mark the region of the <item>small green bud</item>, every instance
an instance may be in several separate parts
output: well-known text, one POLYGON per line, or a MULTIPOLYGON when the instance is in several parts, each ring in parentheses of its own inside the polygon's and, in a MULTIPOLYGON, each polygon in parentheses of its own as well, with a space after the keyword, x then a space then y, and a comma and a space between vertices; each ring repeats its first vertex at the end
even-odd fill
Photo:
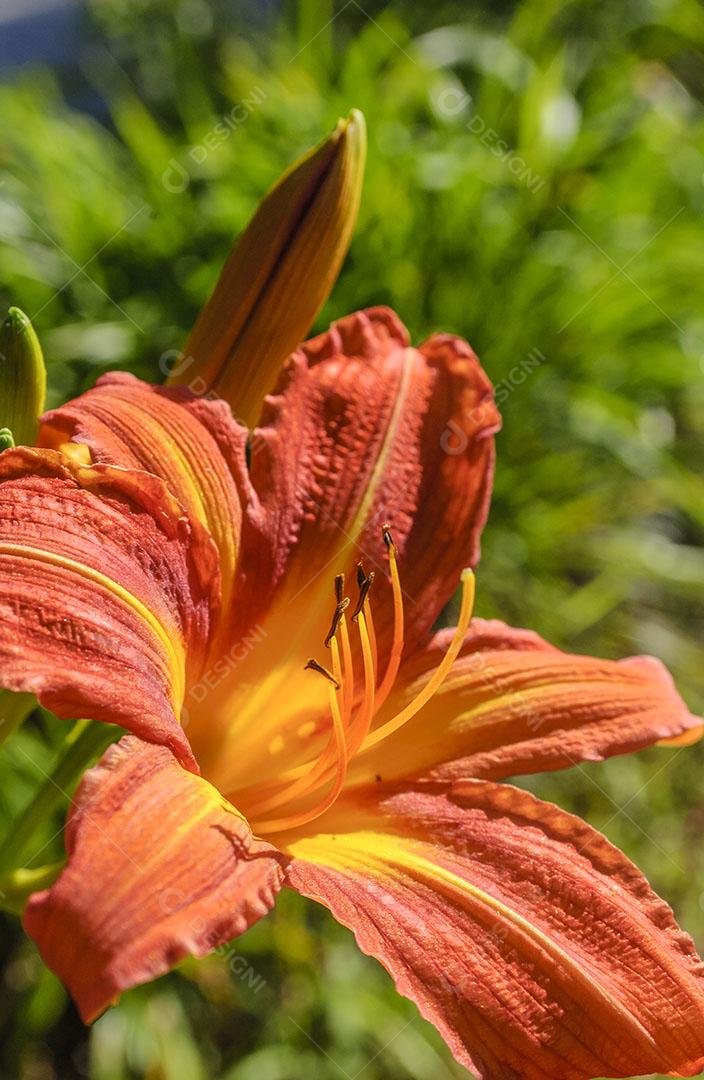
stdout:
POLYGON ((27 316, 16 307, 11 307, 6 318, 0 327, 0 425, 4 425, 0 440, 9 433, 12 442, 2 441, 2 450, 15 443, 22 445, 33 445, 36 441, 39 418, 44 410, 46 386, 46 373, 42 351, 36 334, 27 316))

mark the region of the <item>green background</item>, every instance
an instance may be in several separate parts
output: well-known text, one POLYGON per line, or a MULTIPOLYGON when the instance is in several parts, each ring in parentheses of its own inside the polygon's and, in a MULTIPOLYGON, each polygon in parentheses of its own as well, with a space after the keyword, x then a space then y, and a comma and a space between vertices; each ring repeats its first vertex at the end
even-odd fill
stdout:
MULTIPOLYGON (((179 348, 234 239, 266 189, 288 163, 356 105, 367 114, 370 143, 362 212, 350 255, 319 324, 368 304, 391 303, 418 340, 438 328, 459 332, 471 341, 504 399, 494 502, 479 574, 478 613, 534 628, 562 647, 613 657, 648 651, 667 662, 691 708, 701 711, 704 571, 704 243, 704 10, 693 0, 467 2, 259 5, 258 13, 202 0, 97 0, 83 12, 85 45, 70 68, 24 70, 0 88, 0 299, 31 314, 47 353, 52 405, 73 395, 110 367, 125 368, 156 382, 160 357, 179 348), (106 105, 100 122, 66 104, 88 95, 106 105), (188 171, 179 191, 162 179, 174 160, 188 171), (235 115, 223 138, 214 126, 235 115)), ((226 951, 132 992, 88 1033, 12 917, 0 916, 0 1075, 15 1080, 132 1080, 341 1080, 432 1080, 467 1076, 384 973, 323 910, 287 894, 274 913, 226 951)), ((703 748, 657 750, 520 782, 599 826, 642 867, 689 931, 704 945, 703 748)), ((0 827, 5 831, 54 762, 65 727, 39 713, 0 752, 0 827)), ((38 863, 60 854, 65 800, 35 839, 38 863)))

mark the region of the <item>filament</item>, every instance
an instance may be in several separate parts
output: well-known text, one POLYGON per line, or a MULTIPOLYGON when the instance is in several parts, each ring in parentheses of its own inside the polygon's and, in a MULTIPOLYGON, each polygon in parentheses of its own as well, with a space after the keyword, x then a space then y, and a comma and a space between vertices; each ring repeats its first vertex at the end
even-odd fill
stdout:
POLYGON ((378 671, 378 657, 376 633, 373 620, 370 602, 367 597, 364 604, 364 615, 366 627, 368 634, 372 659, 374 685, 376 686, 377 675, 378 671))
POLYGON ((359 716, 356 720, 350 734, 350 753, 355 753, 366 737, 368 733, 376 709, 375 694, 375 671, 374 660, 365 615, 361 612, 357 623, 359 631, 364 670, 364 698, 359 716))
POLYGON ((393 597, 393 617, 394 621, 392 645, 388 664, 380 687, 377 694, 378 708, 385 702, 395 682, 399 669, 404 643, 404 628, 403 597, 397 563, 396 550, 388 524, 382 527, 385 542, 387 546, 393 597))
POLYGON ((342 680, 343 696, 343 717, 346 728, 349 724, 354 703, 354 670, 351 646, 346 617, 343 613, 339 625, 342 652, 343 670, 342 680))
MULTIPOLYGON (((284 782, 289 779, 294 780, 267 798, 255 804, 250 811, 250 815, 266 812, 284 803, 313 791, 322 782, 334 763, 337 770, 340 758, 338 729, 335 722, 337 713, 331 709, 333 720, 333 726, 328 743, 320 756, 312 762, 288 771, 278 779, 284 782)), ((336 640, 332 639, 330 643, 333 667, 332 674, 314 661, 308 661, 307 667, 325 675, 330 682, 330 689, 342 730, 347 730, 339 708, 336 691, 340 687, 342 673, 340 666, 340 659, 336 640), (333 678, 338 685, 334 687, 333 678)))
MULTIPOLYGON (((256 822, 256 831, 270 833, 296 828, 313 821, 331 807, 337 799, 343 787, 347 770, 347 756, 346 733, 339 706, 336 688, 330 683, 329 688, 329 702, 333 725, 333 744, 336 757, 334 782, 328 794, 312 808, 280 818, 256 822)), ((332 638, 331 645, 333 656, 333 667, 336 662, 339 670, 339 654, 336 641, 332 638)), ((312 771, 327 770, 327 750, 312 771)), ((287 801, 292 797, 292 787, 285 792, 287 801)))
POLYGON ((399 729, 417 714, 436 692, 446 677, 460 652, 472 613, 475 590, 475 579, 471 569, 464 569, 461 579, 463 591, 459 619, 452 640, 441 662, 429 680, 418 694, 404 709, 374 731, 367 738, 360 749, 367 750, 399 729))

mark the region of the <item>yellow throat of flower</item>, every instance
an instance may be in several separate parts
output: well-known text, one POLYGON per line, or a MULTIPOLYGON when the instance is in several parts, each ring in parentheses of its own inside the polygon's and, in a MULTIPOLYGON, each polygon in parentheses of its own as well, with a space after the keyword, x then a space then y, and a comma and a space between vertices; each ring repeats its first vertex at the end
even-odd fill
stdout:
POLYGON ((299 828, 318 818, 334 804, 343 788, 350 759, 373 747, 405 725, 427 704, 446 678, 460 651, 472 614, 476 581, 470 568, 461 573, 462 595, 457 627, 444 657, 427 682, 405 707, 375 728, 374 721, 395 686, 404 646, 404 597, 399 574, 396 549, 389 526, 384 524, 382 533, 388 556, 393 599, 394 618, 391 648, 381 681, 370 595, 374 579, 374 571, 366 575, 360 562, 357 571, 358 598, 350 616, 351 598, 344 595, 344 574, 335 578, 335 607, 330 628, 324 642, 330 653, 330 668, 312 658, 305 666, 327 680, 331 726, 329 741, 316 758, 286 771, 277 778, 275 789, 251 807, 249 815, 254 831, 259 835, 299 828), (363 693, 358 693, 355 681, 355 667, 350 633, 358 634, 363 673, 363 693), (297 804, 306 799, 312 800, 307 808, 279 817, 266 816, 286 805, 297 804))

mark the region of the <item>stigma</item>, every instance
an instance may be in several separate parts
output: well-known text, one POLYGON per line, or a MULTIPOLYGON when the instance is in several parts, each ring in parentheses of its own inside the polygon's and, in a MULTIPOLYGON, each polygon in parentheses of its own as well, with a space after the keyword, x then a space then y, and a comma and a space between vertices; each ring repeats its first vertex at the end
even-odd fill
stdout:
POLYGON ((325 680, 328 698, 329 720, 327 741, 310 760, 287 771, 277 779, 274 790, 251 809, 250 818, 254 831, 260 835, 303 827, 323 814, 335 803, 343 788, 351 759, 379 744, 405 726, 428 703, 444 682, 460 652, 472 615, 475 591, 475 578, 471 569, 463 569, 460 578, 462 593, 457 626, 443 659, 411 702, 389 717, 378 719, 395 685, 404 649, 404 596, 398 566, 397 550, 389 524, 383 523, 381 532, 387 558, 393 605, 393 628, 388 655, 381 672, 371 603, 375 572, 366 573, 361 561, 357 564, 356 581, 357 595, 352 609, 352 597, 345 595, 345 576, 339 573, 334 580, 335 607, 323 646, 329 650, 329 667, 312 657, 304 666, 325 680), (282 816, 266 816, 273 811, 289 808, 290 812, 282 816), (353 633, 357 649, 353 649, 353 633))

